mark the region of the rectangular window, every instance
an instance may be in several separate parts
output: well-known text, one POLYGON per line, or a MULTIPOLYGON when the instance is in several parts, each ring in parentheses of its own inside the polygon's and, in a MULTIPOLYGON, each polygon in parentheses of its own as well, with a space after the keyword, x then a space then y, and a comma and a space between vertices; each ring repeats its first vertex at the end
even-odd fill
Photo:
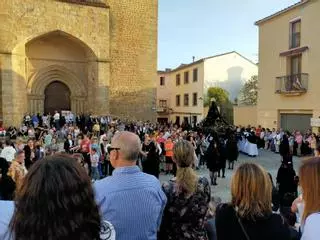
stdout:
POLYGON ((189 106, 189 94, 184 94, 184 106, 189 106))
POLYGON ((184 73, 184 84, 188 84, 189 82, 189 72, 187 71, 185 72, 184 73))
POLYGON ((180 106, 180 95, 176 95, 176 106, 180 106))
POLYGON ((198 101, 197 93, 193 93, 193 106, 197 106, 197 99, 198 101))
POLYGON ((176 84, 177 86, 180 85, 180 74, 177 74, 176 77, 176 84))
POLYGON ((197 82, 198 80, 198 69, 196 68, 194 69, 193 70, 193 82, 197 82))
POLYGON ((185 124, 189 124, 189 118, 188 117, 184 117, 184 122, 185 124))
POLYGON ((167 100, 159 100, 159 107, 164 108, 168 107, 167 106, 167 100))
POLYGON ((290 57, 290 75, 296 75, 301 73, 302 63, 301 65, 302 59, 302 55, 300 55, 302 54, 290 57))
POLYGON ((160 86, 164 86, 165 84, 165 77, 161 76, 163 77, 160 77, 160 86))
POLYGON ((295 48, 300 47, 301 39, 301 21, 300 19, 291 23, 291 37, 290 46, 291 48, 295 48))

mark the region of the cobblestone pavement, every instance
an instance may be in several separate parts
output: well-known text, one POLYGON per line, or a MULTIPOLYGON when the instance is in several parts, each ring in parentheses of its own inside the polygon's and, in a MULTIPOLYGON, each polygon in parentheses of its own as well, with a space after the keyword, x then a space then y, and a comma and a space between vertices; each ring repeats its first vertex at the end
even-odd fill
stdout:
MULTIPOLYGON (((235 165, 236 168, 240 163, 249 162, 255 162, 263 166, 266 170, 272 174, 274 182, 277 174, 278 169, 280 166, 281 161, 280 159, 280 155, 272 152, 263 150, 259 150, 259 156, 254 158, 247 156, 243 154, 240 154, 238 160, 235 165)), ((230 201, 231 197, 230 190, 230 182, 232 174, 232 170, 226 169, 226 178, 218 178, 218 186, 211 186, 211 192, 213 197, 220 197, 223 202, 230 201)), ((298 175, 299 166, 301 159, 294 157, 293 161, 295 169, 298 175)), ((201 176, 206 176, 209 180, 209 171, 206 169, 202 169, 196 172, 201 176)), ((168 175, 161 175, 160 178, 161 182, 169 180, 172 176, 168 175)))

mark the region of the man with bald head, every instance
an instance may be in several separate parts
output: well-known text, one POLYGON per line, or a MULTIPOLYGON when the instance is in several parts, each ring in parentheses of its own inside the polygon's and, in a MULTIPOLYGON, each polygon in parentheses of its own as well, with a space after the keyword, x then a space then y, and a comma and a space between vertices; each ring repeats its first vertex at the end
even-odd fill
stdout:
POLYGON ((159 181, 153 176, 143 173, 136 164, 141 148, 141 143, 139 137, 133 133, 124 131, 118 133, 112 138, 111 145, 108 150, 111 164, 115 169, 110 177, 95 182, 94 186, 95 188, 96 200, 100 208, 103 219, 111 223, 115 228, 117 240, 153 240, 157 239, 157 231, 161 223, 162 215, 167 200, 159 181))

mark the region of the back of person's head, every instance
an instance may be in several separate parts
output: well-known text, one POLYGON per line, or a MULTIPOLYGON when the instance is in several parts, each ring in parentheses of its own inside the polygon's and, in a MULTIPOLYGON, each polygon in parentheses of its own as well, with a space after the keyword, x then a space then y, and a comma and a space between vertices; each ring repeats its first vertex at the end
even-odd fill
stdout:
POLYGON ((122 158, 122 160, 135 162, 138 158, 140 153, 141 147, 141 142, 138 136, 135 134, 131 132, 126 131, 122 131, 115 134, 111 142, 111 149, 114 148, 118 150, 122 158))
POLYGON ((77 239, 90 240, 99 238, 100 224, 100 217, 98 209, 94 199, 94 195, 91 183, 89 177, 74 159, 64 155, 56 155, 44 159, 33 164, 25 178, 22 185, 16 194, 15 205, 15 211, 10 224, 12 232, 16 240, 44 240, 77 239))
POLYGON ((304 160, 300 168, 300 184, 302 188, 303 193, 303 197, 305 204, 303 218, 304 222, 308 216, 312 214, 320 211, 320 157, 315 157, 317 158, 313 158, 304 160))
POLYGON ((272 213, 271 205, 272 199, 272 185, 269 177, 267 173, 260 165, 253 163, 244 163, 238 167, 233 176, 231 181, 231 185, 232 203, 237 209, 239 215, 243 218, 255 220, 255 219, 260 217, 264 217, 272 213))
POLYGON ((6 176, 8 172, 9 166, 9 164, 5 158, 0 157, 0 181, 1 179, 1 178, 6 176))
POLYGON ((296 198, 295 193, 285 193, 283 197, 282 204, 285 207, 291 207, 292 205, 292 204, 296 198))
POLYGON ((177 183, 180 188, 180 190, 188 194, 192 194, 196 191, 197 183, 198 178, 192 167, 194 163, 195 159, 194 149, 191 143, 185 140, 180 140, 174 145, 173 152, 173 158, 176 163, 178 168, 177 171, 176 179, 177 183))
POLYGON ((293 227, 294 227, 297 221, 297 217, 296 214, 290 211, 286 211, 288 212, 282 213, 281 214, 289 225, 293 227))

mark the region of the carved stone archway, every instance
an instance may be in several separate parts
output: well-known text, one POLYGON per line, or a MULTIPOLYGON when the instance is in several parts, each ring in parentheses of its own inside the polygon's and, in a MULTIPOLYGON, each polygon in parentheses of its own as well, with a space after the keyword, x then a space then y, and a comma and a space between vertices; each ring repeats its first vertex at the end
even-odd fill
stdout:
POLYGON ((75 113, 81 113, 86 111, 85 103, 87 99, 86 90, 84 83, 77 78, 70 70, 62 66, 58 65, 52 65, 38 71, 32 75, 28 82, 27 88, 28 94, 28 109, 30 113, 44 113, 44 103, 45 97, 44 93, 47 86, 53 82, 58 81, 63 83, 70 89, 71 95, 71 111, 75 113))

